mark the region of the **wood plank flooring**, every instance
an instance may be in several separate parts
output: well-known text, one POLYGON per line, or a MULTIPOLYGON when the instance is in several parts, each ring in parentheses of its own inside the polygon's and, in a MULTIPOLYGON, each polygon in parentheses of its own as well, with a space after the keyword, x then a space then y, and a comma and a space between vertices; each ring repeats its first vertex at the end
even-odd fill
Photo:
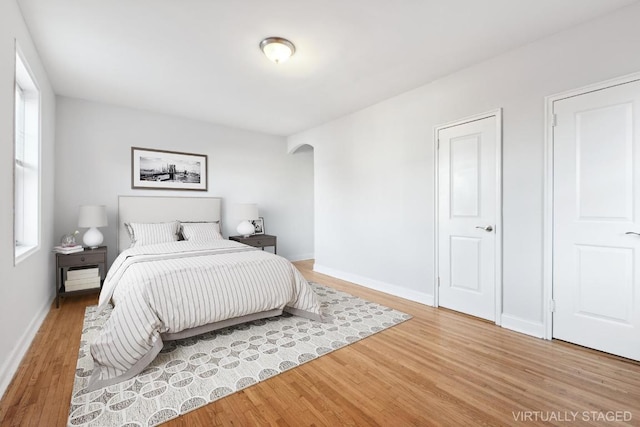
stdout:
MULTIPOLYGON (((377 292, 313 272, 311 260, 295 263, 307 278, 411 314, 413 319, 263 382, 167 423, 171 426, 247 426, 258 425, 299 426, 378 425, 382 426, 427 425, 539 425, 566 425, 583 425, 640 425, 640 364, 627 360, 562 342, 541 340, 507 330, 477 319, 444 309, 436 309, 377 292)), ((0 426, 62 426, 66 424, 84 309, 97 301, 96 295, 64 299, 60 310, 52 308, 0 404, 0 426)))

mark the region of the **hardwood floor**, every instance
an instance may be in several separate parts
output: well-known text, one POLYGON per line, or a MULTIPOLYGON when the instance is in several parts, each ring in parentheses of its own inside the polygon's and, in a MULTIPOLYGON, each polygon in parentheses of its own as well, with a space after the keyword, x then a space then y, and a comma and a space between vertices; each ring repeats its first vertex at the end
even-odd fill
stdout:
MULTIPOLYGON (((549 425, 640 425, 640 364, 563 342, 541 340, 507 330, 477 319, 444 309, 436 309, 377 292, 313 272, 311 260, 295 263, 307 278, 411 314, 413 319, 279 375, 169 422, 169 426, 256 425, 298 426, 303 425, 374 425, 389 426, 418 425, 535 425, 549 419, 549 425)), ((63 426, 67 418, 84 309, 98 300, 95 296, 64 299, 59 310, 52 308, 0 404, 0 426, 63 426)))

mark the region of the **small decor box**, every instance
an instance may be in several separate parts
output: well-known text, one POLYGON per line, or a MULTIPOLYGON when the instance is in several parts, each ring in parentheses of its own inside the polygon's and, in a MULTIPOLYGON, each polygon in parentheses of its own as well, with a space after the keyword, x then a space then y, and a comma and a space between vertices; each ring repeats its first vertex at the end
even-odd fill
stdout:
POLYGON ((94 268, 84 268, 70 269, 67 273, 67 277, 64 283, 66 293, 67 292, 96 288, 100 288, 100 277, 98 268, 92 267, 94 268))

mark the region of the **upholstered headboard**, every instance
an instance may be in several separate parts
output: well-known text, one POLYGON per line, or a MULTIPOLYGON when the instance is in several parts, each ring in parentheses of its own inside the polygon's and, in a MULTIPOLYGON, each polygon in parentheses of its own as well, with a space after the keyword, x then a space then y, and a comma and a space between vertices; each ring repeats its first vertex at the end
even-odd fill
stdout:
POLYGON ((206 197, 166 197, 144 196, 118 196, 118 254, 130 246, 130 239, 124 224, 132 222, 139 223, 152 223, 176 221, 221 221, 221 199, 206 197))

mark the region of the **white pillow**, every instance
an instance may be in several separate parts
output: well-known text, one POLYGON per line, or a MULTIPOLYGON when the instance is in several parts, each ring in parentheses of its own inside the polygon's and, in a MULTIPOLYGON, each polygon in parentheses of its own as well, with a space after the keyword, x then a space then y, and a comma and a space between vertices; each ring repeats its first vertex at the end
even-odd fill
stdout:
POLYGON ((180 224, 179 222, 175 221, 174 222, 160 223, 129 223, 125 225, 130 235, 131 241, 131 247, 140 246, 177 241, 180 224))
POLYGON ((205 242, 213 240, 224 240, 220 232, 220 227, 218 222, 195 222, 193 223, 181 223, 183 239, 188 241, 197 242, 205 242))

